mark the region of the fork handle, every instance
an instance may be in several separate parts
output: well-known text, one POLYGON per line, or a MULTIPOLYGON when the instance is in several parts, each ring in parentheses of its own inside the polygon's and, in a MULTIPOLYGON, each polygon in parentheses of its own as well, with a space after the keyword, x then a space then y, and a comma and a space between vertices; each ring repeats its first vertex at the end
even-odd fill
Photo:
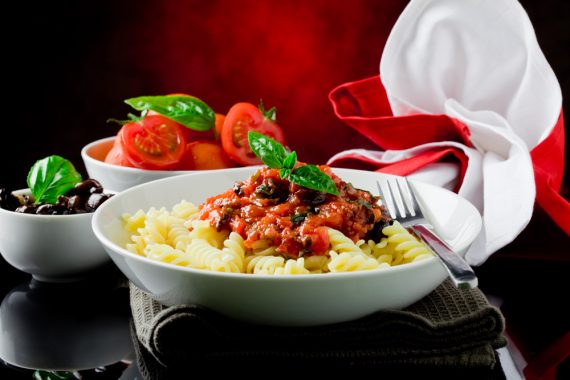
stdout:
POLYGON ((450 248, 434 233, 424 224, 418 224, 411 227, 414 232, 436 253, 441 260, 456 287, 461 288, 475 288, 478 284, 478 280, 474 272, 467 262, 458 254, 450 248))

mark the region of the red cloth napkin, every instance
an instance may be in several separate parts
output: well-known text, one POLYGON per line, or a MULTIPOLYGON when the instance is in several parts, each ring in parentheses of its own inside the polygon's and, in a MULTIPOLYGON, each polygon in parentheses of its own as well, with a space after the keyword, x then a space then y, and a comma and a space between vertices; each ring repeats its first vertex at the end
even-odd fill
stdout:
POLYGON ((378 145, 381 151, 355 149, 339 153, 328 160, 331 165, 363 168, 401 175, 423 175, 425 180, 453 188, 479 208, 484 220, 483 231, 465 256, 471 264, 480 265, 494 252, 512 241, 526 226, 531 217, 534 199, 566 233, 570 235, 570 203, 560 195, 564 166, 564 124, 561 109, 561 92, 555 76, 539 48, 528 17, 516 0, 498 0, 493 2, 440 0, 412 0, 394 26, 383 53, 380 68, 381 75, 339 86, 329 94, 336 116, 378 145))
MULTIPOLYGON (((455 141, 471 147, 469 128, 460 121, 447 115, 416 114, 399 116, 393 116, 386 92, 379 75, 361 80, 344 84, 331 91, 329 98, 337 117, 385 150, 395 150, 408 149, 424 144, 441 141, 455 141)), ((570 235, 570 202, 562 197, 560 193, 564 172, 564 163, 565 135, 563 114, 561 109, 560 115, 550 134, 540 143, 531 150, 531 155, 537 190, 536 198, 537 202, 566 234, 570 235)), ((409 175, 430 164, 443 161, 453 161, 459 165, 459 178, 456 188, 460 187, 468 165, 468 158, 462 149, 446 146, 430 148, 404 159, 391 162, 376 160, 373 156, 361 154, 357 151, 350 151, 346 154, 338 155, 328 161, 333 165, 375 170, 396 175, 409 175)))

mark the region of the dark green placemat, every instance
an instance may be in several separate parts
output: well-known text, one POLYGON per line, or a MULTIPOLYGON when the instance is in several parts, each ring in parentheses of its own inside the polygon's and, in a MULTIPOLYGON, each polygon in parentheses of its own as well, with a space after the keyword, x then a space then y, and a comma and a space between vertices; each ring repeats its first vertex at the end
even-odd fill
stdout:
POLYGON ((335 366, 430 368, 453 368, 492 369, 497 364, 496 349, 505 345, 503 334, 504 320, 499 310, 490 305, 479 290, 458 290, 448 280, 426 297, 405 309, 382 311, 355 321, 325 326, 301 328, 259 326, 233 320, 208 310, 192 305, 166 307, 155 301, 147 294, 131 284, 130 291, 135 334, 144 350, 160 365, 168 367, 178 366, 182 363, 224 363, 245 361, 271 363, 286 363, 290 366, 335 366))

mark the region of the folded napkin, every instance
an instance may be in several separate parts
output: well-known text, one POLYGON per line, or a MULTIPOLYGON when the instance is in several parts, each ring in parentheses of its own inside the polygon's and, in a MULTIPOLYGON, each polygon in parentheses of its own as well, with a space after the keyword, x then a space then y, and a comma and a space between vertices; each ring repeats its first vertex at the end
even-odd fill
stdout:
POLYGON ((479 289, 458 290, 448 280, 425 298, 405 309, 382 311, 355 321, 324 326, 302 328, 261 326, 233 320, 206 309, 192 305, 167 307, 153 300, 148 294, 131 284, 130 291, 134 328, 143 353, 164 368, 200 364, 242 363, 246 365, 265 365, 287 361, 289 366, 297 367, 326 365, 335 367, 352 366, 376 367, 393 366, 410 368, 491 369, 497 364, 495 349, 506 345, 503 335, 504 321, 499 310, 489 305, 479 289))
POLYGON ((356 161, 368 168, 403 175, 418 175, 422 181, 453 188, 475 205, 482 214, 484 223, 482 232, 465 256, 474 265, 480 265, 494 252, 512 241, 525 227, 531 218, 535 198, 557 223, 570 235, 570 203, 559 195, 564 165, 564 138, 561 90, 554 74, 539 47, 531 24, 524 10, 516 0, 411 0, 393 28, 385 46, 380 63, 380 76, 339 86, 330 95, 336 115, 384 149, 378 152, 357 149, 339 153, 328 161, 331 166, 352 166, 356 161))

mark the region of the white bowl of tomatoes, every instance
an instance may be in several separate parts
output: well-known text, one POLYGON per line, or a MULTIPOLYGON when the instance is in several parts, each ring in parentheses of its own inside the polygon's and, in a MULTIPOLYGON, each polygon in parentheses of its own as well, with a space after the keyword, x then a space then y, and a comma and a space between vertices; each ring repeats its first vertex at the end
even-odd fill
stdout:
POLYGON ((111 189, 116 192, 119 192, 136 185, 167 177, 190 173, 192 171, 184 170, 148 170, 112 164, 105 162, 105 158, 111 150, 116 139, 116 135, 91 142, 82 149, 81 154, 87 171, 90 177, 97 177, 104 188, 111 189))
POLYGON ((222 169, 235 167, 262 164, 252 151, 247 142, 247 133, 251 130, 258 131, 284 143, 284 136, 279 126, 275 123, 275 109, 266 110, 261 105, 257 107, 249 103, 238 103, 229 110, 226 116, 214 113, 212 109, 199 99, 186 95, 169 95, 167 96, 150 96, 128 99, 125 102, 141 112, 141 116, 124 123, 116 136, 101 139, 84 146, 81 153, 86 169, 90 177, 97 178, 105 188, 118 192, 137 185, 155 180, 198 171, 222 169))

